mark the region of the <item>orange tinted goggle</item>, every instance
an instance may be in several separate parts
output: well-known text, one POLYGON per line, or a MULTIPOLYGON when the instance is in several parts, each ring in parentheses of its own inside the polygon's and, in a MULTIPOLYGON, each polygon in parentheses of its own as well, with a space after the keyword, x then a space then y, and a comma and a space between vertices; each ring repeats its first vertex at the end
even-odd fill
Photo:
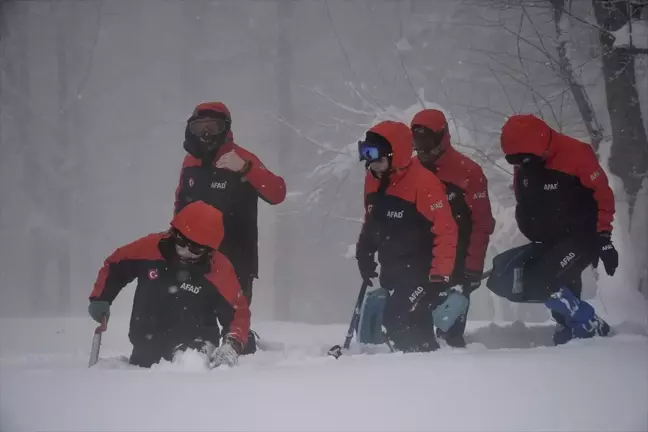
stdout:
POLYGON ((197 117, 199 118, 190 119, 188 123, 188 127, 190 132, 194 135, 200 137, 204 136, 205 134, 214 135, 218 135, 222 133, 227 130, 228 126, 227 120, 221 118, 201 117, 197 117))

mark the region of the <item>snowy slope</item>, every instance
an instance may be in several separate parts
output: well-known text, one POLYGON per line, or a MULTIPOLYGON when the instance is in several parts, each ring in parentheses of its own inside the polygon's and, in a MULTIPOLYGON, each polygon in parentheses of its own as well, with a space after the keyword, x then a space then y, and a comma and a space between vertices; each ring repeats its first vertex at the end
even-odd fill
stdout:
POLYGON ((205 371, 191 352, 184 357, 185 364, 162 364, 152 370, 139 370, 123 363, 119 356, 128 354, 126 319, 114 316, 109 331, 105 334, 100 363, 93 370, 86 367, 93 326, 89 319, 29 320, 2 320, 0 334, 0 431, 181 430, 298 430, 302 431, 345 430, 393 431, 398 430, 492 431, 497 430, 541 430, 644 431, 648 429, 648 339, 643 335, 621 334, 612 338, 576 342, 559 348, 549 347, 552 325, 529 327, 519 324, 471 323, 468 350, 445 349, 431 354, 389 354, 384 347, 373 348, 373 354, 341 357, 338 361, 325 355, 326 348, 342 340, 346 326, 314 326, 285 323, 260 323, 255 325, 273 349, 243 359, 237 368, 205 371))

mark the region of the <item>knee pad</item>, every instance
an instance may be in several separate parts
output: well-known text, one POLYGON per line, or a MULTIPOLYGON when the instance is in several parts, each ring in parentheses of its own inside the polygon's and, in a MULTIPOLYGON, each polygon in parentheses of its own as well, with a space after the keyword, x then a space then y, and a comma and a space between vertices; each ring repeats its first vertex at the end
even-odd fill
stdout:
POLYGON ((388 293, 386 289, 379 288, 368 293, 361 310, 361 314, 358 327, 358 339, 360 343, 379 344, 384 343, 384 338, 382 330, 383 320, 383 312, 386 305, 388 293))
POLYGON ((462 294, 454 290, 450 290, 442 304, 440 305, 432 311, 432 315, 434 326, 444 332, 447 332, 461 316, 467 313, 469 302, 468 298, 462 294))

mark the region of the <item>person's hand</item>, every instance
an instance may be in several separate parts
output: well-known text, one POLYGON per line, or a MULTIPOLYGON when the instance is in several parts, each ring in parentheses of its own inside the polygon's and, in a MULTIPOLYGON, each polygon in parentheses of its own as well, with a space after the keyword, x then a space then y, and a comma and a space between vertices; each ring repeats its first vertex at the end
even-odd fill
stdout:
POLYGON ((107 319, 110 317, 110 305, 108 301, 91 300, 88 309, 89 314, 96 322, 101 324, 104 317, 107 319))
POLYGON ((467 296, 480 287, 482 278, 482 271, 477 271, 465 269, 463 276, 460 284, 462 289, 462 293, 467 296))
POLYGON ((377 264, 374 259, 373 255, 366 254, 367 256, 357 256, 358 268, 362 279, 368 286, 373 287, 373 283, 370 279, 377 277, 378 273, 376 272, 377 264))
POLYGON ((599 257, 603 263, 606 272, 609 276, 613 276, 618 266, 618 253, 611 241, 611 233, 603 232, 599 233, 598 242, 599 249, 598 249, 596 257, 594 261, 594 267, 598 267, 599 257))
POLYGON ((233 150, 223 155, 216 161, 215 166, 217 168, 221 168, 236 172, 242 172, 246 166, 246 161, 242 158, 233 150))
POLYGON ((223 340, 223 343, 212 352, 209 367, 214 368, 222 365, 233 366, 237 364, 239 355, 242 350, 242 347, 240 343, 231 337, 226 336, 223 340))

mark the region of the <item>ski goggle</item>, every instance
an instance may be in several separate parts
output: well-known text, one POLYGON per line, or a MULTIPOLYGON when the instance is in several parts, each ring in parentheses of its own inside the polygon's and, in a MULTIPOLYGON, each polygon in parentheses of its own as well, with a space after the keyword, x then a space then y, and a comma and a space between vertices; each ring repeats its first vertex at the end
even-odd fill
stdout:
POLYGON ((359 141, 358 144, 359 160, 362 161, 373 162, 382 158, 380 157, 387 156, 381 150, 381 149, 374 145, 365 141, 359 141))
POLYGON ((206 135, 218 135, 224 132, 228 126, 227 120, 222 118, 202 117, 198 117, 189 120, 188 125, 189 131, 194 135, 198 137, 202 137, 206 135))
POLYGON ((186 250, 197 257, 201 256, 206 253, 209 247, 196 243, 182 235, 179 231, 175 230, 173 233, 175 246, 186 250))
POLYGON ((442 142, 446 132, 445 128, 438 132, 436 132, 426 127, 418 125, 414 125, 412 128, 413 141, 414 147, 417 152, 433 152, 440 151, 442 142))

